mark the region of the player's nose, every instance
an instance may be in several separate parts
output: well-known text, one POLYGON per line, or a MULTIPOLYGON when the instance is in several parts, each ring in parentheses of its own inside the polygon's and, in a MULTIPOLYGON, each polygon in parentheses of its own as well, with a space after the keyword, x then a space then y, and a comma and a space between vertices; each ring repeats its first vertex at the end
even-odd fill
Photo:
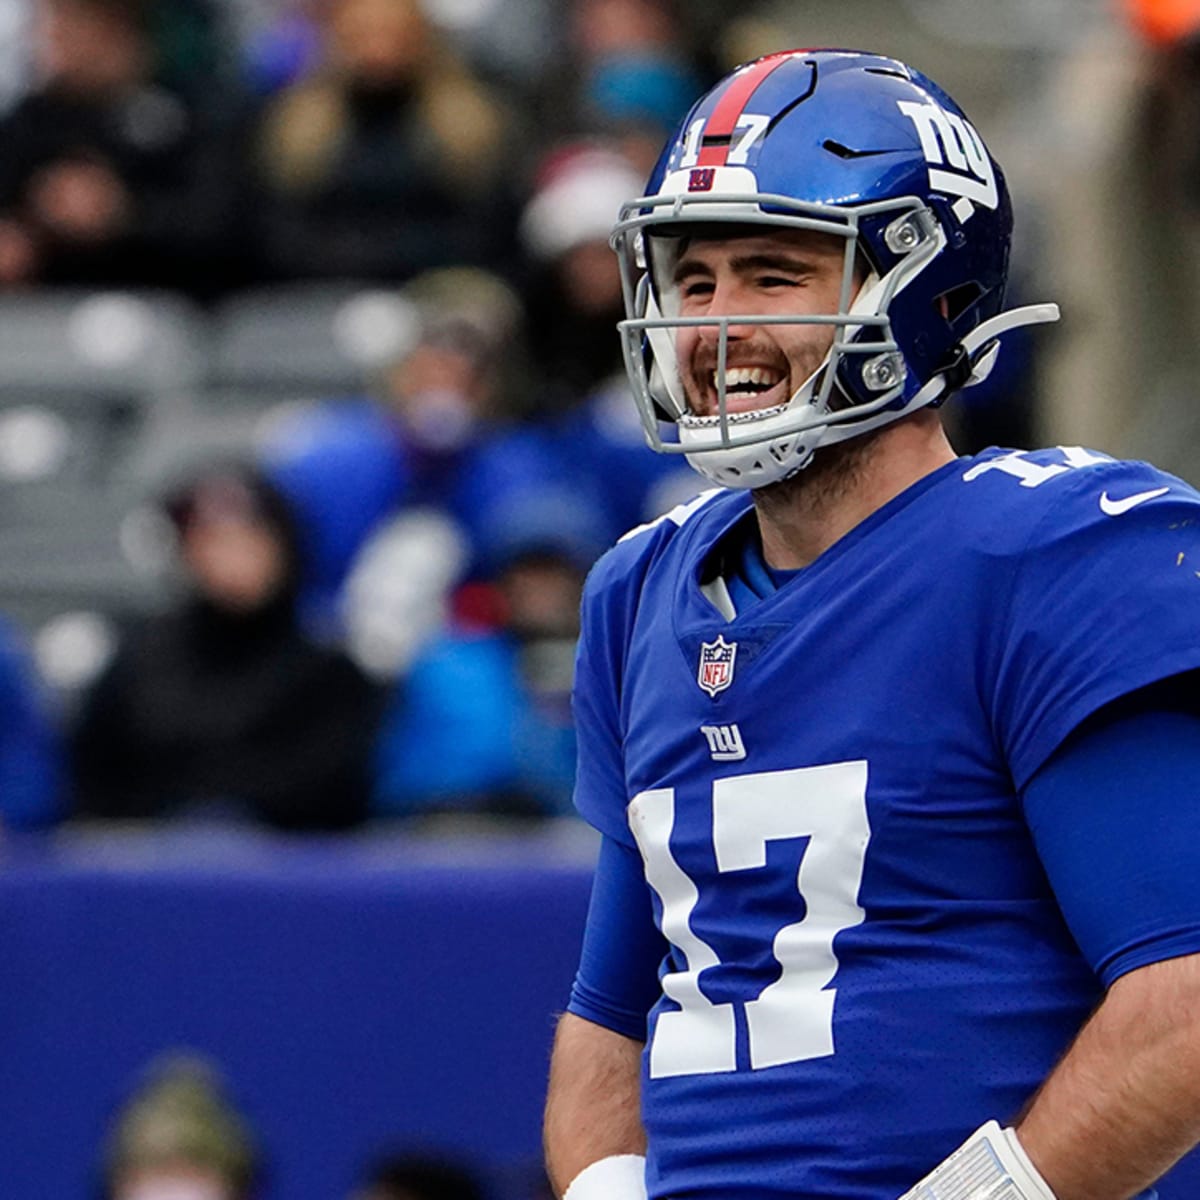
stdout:
POLYGON ((726 320, 730 317, 745 316, 753 311, 753 303, 746 290, 736 278, 728 279, 718 278, 714 286, 712 296, 705 315, 714 319, 713 323, 701 327, 701 336, 714 344, 720 340, 722 328, 726 329, 729 340, 739 340, 749 336, 757 326, 743 322, 726 320))
POLYGON ((733 341, 744 339, 752 335, 756 326, 741 320, 730 320, 729 318, 745 317, 748 313, 745 297, 734 294, 723 297, 720 303, 715 303, 708 308, 706 315, 712 322, 701 327, 700 336, 715 346, 720 341, 723 329, 728 340, 733 341))

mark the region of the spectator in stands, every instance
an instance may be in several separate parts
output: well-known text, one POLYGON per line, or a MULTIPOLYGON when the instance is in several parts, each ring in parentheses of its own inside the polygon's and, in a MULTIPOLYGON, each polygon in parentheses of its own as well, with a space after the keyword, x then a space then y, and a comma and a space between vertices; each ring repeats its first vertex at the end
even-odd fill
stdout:
POLYGON ((542 406, 548 412, 563 411, 622 368, 621 349, 614 327, 624 315, 618 267, 607 240, 622 202, 641 193, 644 177, 620 153, 599 143, 573 142, 552 151, 541 165, 534 189, 521 217, 521 241, 532 267, 526 291, 533 358, 542 406))
POLYGON ((231 235, 235 201, 230 140, 194 105, 158 82, 153 23, 164 14, 153 0, 41 0, 37 48, 42 81, 0 124, 0 284, 161 285, 206 294, 226 284, 233 268, 231 235))
POLYGON ((545 412, 510 428, 498 430, 480 445, 463 477, 458 496, 473 546, 487 551, 507 513, 544 508, 564 513, 597 551, 607 548, 633 527, 654 519, 698 494, 695 474, 680 455, 659 455, 649 450, 629 397, 625 379, 613 377, 565 410, 545 412), (611 487, 613 479, 621 479, 621 488, 611 487))
POLYGON ((323 10, 326 66, 285 89, 268 103, 259 125, 253 172, 259 192, 259 245, 267 274, 283 278, 346 277, 403 281, 429 268, 452 264, 493 265, 507 257, 512 238, 512 205, 507 198, 504 173, 512 158, 510 122, 499 100, 441 41, 417 0, 330 0, 323 10))
POLYGON ((143 1083, 118 1113, 105 1147, 102 1169, 104 1200, 253 1200, 261 1170, 261 1161, 254 1134, 228 1097, 218 1072, 205 1060, 185 1055, 174 1055, 152 1064, 143 1083))
MULTIPOLYGON (((472 516, 460 495, 469 466, 492 430, 507 418, 517 386, 522 309, 514 292, 494 275, 466 268, 445 268, 423 274, 403 290, 420 315, 416 340, 373 384, 369 396, 335 399, 277 425, 262 453, 266 471, 287 496, 300 520, 307 561, 300 600, 307 621, 343 634, 345 622, 378 628, 380 607, 388 611, 383 620, 394 625, 414 619, 423 626, 439 606, 443 590, 463 575, 473 554, 466 525, 472 516), (353 614, 344 612, 344 586, 353 569, 353 614), (412 590, 421 571, 427 572, 433 591, 412 590)), ((401 665, 397 662, 383 666, 384 674, 401 665)))
POLYGON ((188 595, 175 607, 130 632, 120 644, 112 662, 84 698, 73 736, 74 775, 81 815, 105 818, 231 815, 293 830, 351 827, 365 814, 369 751, 377 713, 375 690, 342 652, 316 645, 301 633, 294 610, 299 556, 292 518, 277 492, 250 468, 224 467, 207 471, 172 495, 165 506, 176 530, 188 595))
POLYGON ((564 47, 544 77, 536 108, 544 127, 563 140, 583 134, 613 139, 644 179, 650 174, 666 136, 686 112, 707 78, 721 74, 698 48, 706 45, 712 24, 692 0, 683 21, 683 6, 676 0, 568 0, 562 7, 564 47))
POLYGON ((495 537, 489 548, 494 584, 500 596, 500 625, 493 629, 452 628, 421 653, 396 688, 379 735, 374 807, 379 815, 406 816, 445 812, 475 812, 551 816, 568 814, 574 774, 575 743, 570 710, 570 693, 583 577, 598 551, 587 527, 579 528, 566 507, 544 504, 535 492, 523 503, 512 502, 496 514, 495 537))
POLYGON ((63 815, 63 749, 32 659, 16 627, 5 619, 0 619, 0 829, 33 829, 49 827, 63 815))
POLYGON ((448 1158, 423 1154, 405 1153, 381 1158, 369 1167, 362 1182, 352 1195, 351 1200, 484 1200, 485 1192, 481 1183, 467 1167, 448 1158))

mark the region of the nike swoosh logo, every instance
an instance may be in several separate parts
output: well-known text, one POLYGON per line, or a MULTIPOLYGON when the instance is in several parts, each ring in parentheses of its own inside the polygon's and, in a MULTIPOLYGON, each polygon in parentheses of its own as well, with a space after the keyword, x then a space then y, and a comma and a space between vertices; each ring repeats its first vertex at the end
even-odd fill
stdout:
POLYGON ((1165 494, 1169 491, 1168 485, 1119 499, 1110 498, 1106 490, 1099 497, 1099 506, 1106 515, 1113 516, 1119 516, 1147 501, 1165 494))

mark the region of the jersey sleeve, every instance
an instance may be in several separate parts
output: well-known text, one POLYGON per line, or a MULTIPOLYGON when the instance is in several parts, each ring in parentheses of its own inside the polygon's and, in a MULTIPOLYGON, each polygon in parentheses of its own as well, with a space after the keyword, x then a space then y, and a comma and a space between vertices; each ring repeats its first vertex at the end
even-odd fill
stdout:
POLYGON ((995 596, 993 722, 1016 786, 1022 788, 1065 738, 1086 717, 1114 699, 1169 676, 1200 666, 1200 496, 1183 482, 1139 463, 1112 463, 1098 470, 1072 472, 1055 501, 1041 514, 1011 572, 1008 594, 995 596))
POLYGON ((641 1042, 646 1038, 647 1015, 659 996, 658 969, 669 947, 655 924, 649 889, 644 877, 639 851, 604 837, 599 853, 578 971, 571 991, 568 1012, 641 1042))
POLYGON ((1041 860, 1077 944, 1106 987, 1123 974, 1150 963, 1200 951, 1200 839, 1194 836, 1193 806, 1187 781, 1200 774, 1200 707, 1192 675, 1148 688, 1106 707, 1076 730, 1039 770, 1021 794, 1024 811, 1041 860))

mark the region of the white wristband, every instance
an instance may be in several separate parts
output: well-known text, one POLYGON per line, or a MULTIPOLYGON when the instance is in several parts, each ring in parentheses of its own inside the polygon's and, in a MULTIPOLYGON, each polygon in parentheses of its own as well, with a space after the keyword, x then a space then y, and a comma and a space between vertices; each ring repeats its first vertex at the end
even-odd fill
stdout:
POLYGON ((645 1156, 630 1154, 609 1156, 592 1163, 576 1176, 563 1194, 563 1200, 646 1200, 647 1194, 645 1184, 645 1156))
POLYGON ((1035 1200, 1057 1200, 1053 1192, 1029 1159, 1013 1129, 1000 1127, 995 1120, 986 1123, 913 1188, 903 1195, 900 1200, 1035 1200))

